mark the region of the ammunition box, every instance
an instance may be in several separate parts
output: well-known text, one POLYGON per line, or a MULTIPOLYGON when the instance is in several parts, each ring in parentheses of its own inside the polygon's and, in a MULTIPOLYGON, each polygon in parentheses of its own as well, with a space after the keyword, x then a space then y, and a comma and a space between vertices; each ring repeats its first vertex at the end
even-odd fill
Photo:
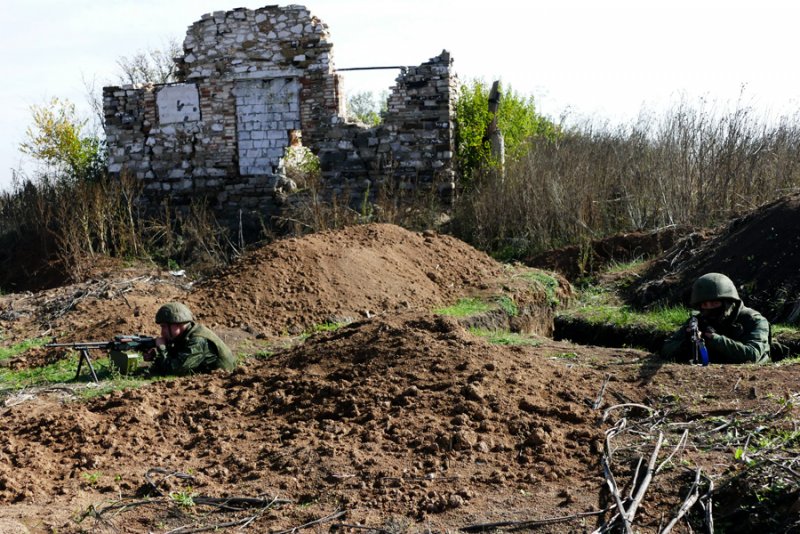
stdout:
POLYGON ((111 369, 118 372, 122 375, 129 375, 138 369, 140 361, 142 361, 141 355, 135 352, 127 352, 112 350, 109 354, 109 358, 111 369))

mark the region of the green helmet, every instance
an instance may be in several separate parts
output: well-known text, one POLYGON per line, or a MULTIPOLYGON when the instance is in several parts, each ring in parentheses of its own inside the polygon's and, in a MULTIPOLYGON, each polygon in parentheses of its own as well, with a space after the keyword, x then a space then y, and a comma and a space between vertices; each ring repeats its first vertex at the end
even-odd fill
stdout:
POLYGON ((719 273, 708 273, 698 278, 694 283, 692 287, 690 302, 690 307, 697 307, 703 302, 717 300, 726 300, 741 301, 734 284, 731 279, 724 275, 719 273))
POLYGON ((155 321, 157 324, 176 323, 185 323, 194 321, 192 313, 186 305, 178 302, 170 302, 160 307, 156 314, 155 321))

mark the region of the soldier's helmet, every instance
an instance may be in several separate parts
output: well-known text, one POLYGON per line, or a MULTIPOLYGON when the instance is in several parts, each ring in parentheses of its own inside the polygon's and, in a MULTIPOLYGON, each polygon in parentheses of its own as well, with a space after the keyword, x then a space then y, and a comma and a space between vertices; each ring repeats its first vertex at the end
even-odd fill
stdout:
POLYGON ((708 273, 698 278, 693 284, 690 299, 690 306, 694 308, 699 306, 701 302, 719 300, 740 301, 741 300, 734 284, 731 279, 724 275, 719 273, 708 273))
POLYGON ((176 323, 185 323, 194 321, 192 313, 187 306, 179 302, 170 302, 160 307, 156 314, 155 321, 157 324, 176 323))

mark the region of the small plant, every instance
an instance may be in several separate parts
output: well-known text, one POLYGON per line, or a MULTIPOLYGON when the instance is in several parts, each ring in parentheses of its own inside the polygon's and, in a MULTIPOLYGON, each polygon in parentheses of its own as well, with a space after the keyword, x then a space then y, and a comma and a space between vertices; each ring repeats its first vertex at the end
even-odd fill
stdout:
POLYGON ((185 508, 189 508, 195 506, 195 503, 193 499, 197 494, 193 492, 191 487, 188 487, 183 490, 176 492, 172 492, 168 495, 172 501, 180 506, 185 508))
POLYGON ((83 478, 87 485, 92 486, 96 485, 103 473, 97 472, 85 472, 81 474, 81 478, 83 478))

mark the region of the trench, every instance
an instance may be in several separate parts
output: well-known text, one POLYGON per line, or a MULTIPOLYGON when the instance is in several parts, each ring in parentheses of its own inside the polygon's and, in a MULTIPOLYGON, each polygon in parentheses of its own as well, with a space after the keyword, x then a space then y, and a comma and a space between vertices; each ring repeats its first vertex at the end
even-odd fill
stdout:
MULTIPOLYGON (((657 354, 669 334, 636 325, 626 326, 593 323, 573 316, 558 316, 554 316, 553 335, 553 340, 568 341, 583 345, 592 345, 613 348, 636 348, 657 354)), ((773 335, 770 347, 771 360, 778 361, 800 355, 800 336, 783 333, 773 335)))

